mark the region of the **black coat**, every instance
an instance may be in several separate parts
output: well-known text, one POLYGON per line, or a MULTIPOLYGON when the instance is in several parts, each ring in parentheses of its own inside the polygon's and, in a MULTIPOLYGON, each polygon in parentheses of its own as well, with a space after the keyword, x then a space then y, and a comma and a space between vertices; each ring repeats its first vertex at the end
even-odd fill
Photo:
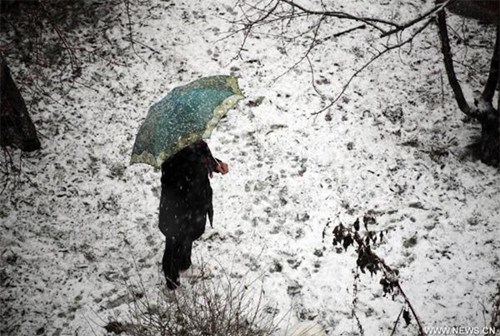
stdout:
POLYGON ((209 176, 214 159, 211 155, 206 143, 202 142, 200 144, 191 146, 184 149, 163 163, 161 183, 162 187, 159 216, 159 227, 166 239, 165 250, 162 263, 168 287, 174 290, 179 284, 179 271, 188 269, 191 265, 191 251, 193 241, 199 238, 205 230, 207 215, 212 222, 213 213, 212 200, 212 190, 210 185, 209 176))

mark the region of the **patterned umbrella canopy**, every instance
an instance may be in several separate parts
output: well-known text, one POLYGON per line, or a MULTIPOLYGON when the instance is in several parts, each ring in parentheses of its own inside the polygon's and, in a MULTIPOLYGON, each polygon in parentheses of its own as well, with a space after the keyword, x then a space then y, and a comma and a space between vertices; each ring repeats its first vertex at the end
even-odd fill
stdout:
POLYGON ((199 140, 209 138, 211 133, 222 117, 244 97, 239 88, 236 77, 230 76, 211 76, 196 80, 184 86, 176 87, 158 102, 151 106, 146 117, 137 134, 132 153, 131 163, 147 163, 159 169, 165 160, 185 147, 190 145, 199 140))

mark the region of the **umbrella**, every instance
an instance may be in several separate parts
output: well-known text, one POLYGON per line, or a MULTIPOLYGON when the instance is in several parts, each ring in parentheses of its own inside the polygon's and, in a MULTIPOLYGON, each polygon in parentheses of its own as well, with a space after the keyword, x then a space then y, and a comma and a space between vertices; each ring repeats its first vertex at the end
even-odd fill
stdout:
POLYGON ((209 138, 211 133, 222 117, 244 97, 239 88, 236 76, 212 76, 198 79, 186 85, 177 87, 172 90, 162 99, 151 106, 146 117, 137 134, 132 153, 131 163, 147 163, 159 169, 164 161, 185 147, 190 145, 199 140, 209 138))

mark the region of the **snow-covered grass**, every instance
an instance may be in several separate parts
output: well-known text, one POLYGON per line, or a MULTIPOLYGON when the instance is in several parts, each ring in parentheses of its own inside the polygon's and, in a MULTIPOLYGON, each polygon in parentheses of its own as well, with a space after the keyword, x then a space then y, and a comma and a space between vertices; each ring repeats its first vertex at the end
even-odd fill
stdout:
MULTIPOLYGON (((104 56, 90 55, 83 59, 82 76, 66 95, 39 96, 39 91, 22 88, 41 137, 43 149, 30 155, 13 152, 15 163, 22 162, 21 173, 7 179, 0 206, 0 255, 2 335, 103 335, 106 323, 127 318, 130 300, 127 284, 141 282, 152 297, 164 289, 161 265, 163 238, 157 227, 160 173, 145 165, 128 165, 136 132, 150 105, 178 83, 185 83, 204 75, 235 74, 247 98, 221 122, 208 141, 214 155, 230 164, 230 174, 213 178, 215 223, 194 246, 194 259, 206 265, 216 279, 248 282, 251 295, 262 298, 263 311, 273 315, 282 336, 297 322, 314 319, 331 335, 361 335, 360 324, 366 335, 389 335, 404 304, 401 297, 384 297, 379 275, 362 274, 355 280, 356 254, 352 247, 345 252, 334 247, 329 229, 323 238, 325 225, 350 224, 368 212, 376 214, 376 230, 389 231, 375 251, 390 266, 399 270, 400 282, 425 327, 484 327, 490 323, 493 300, 499 281, 500 176, 498 171, 466 156, 464 148, 478 132, 478 125, 464 123, 445 79, 436 32, 431 27, 413 42, 411 54, 392 52, 355 79, 343 98, 330 110, 317 116, 311 115, 324 105, 312 86, 310 67, 306 61, 277 79, 304 54, 304 46, 291 44, 283 54, 280 41, 271 36, 249 39, 241 58, 237 58, 243 35, 220 39, 240 14, 233 3, 217 1, 132 1, 130 16, 135 39, 148 46, 135 45, 138 56, 122 38, 127 35, 127 16, 122 14, 123 25, 105 28, 106 36, 119 46, 111 61, 104 52, 111 46, 101 40, 104 56)), ((334 97, 357 68, 369 57, 364 30, 317 47, 313 61, 318 89, 328 97, 334 97)), ((422 10, 406 4, 392 9, 404 19, 422 10)), ((409 328, 398 327, 397 335, 417 335, 414 320, 409 328)), ((15 75, 27 71, 21 65, 12 69, 15 75)), ((471 87, 481 79, 469 75, 471 87)), ((332 21, 332 29, 344 30, 340 24, 332 21)), ((193 285, 184 280, 187 292, 193 285)), ((366 1, 368 10, 377 10, 366 1)), ((362 10, 357 1, 355 10, 362 10)))
MULTIPOLYGON (((231 335, 238 336, 273 335, 276 329, 272 314, 266 313, 262 304, 262 293, 255 297, 249 295, 248 284, 239 278, 234 278, 229 273, 221 277, 209 277, 209 276, 185 278, 183 282, 189 282, 189 286, 180 287, 175 291, 171 291, 164 287, 160 290, 156 289, 152 292, 144 287, 144 283, 132 284, 128 282, 129 294, 127 300, 129 317, 118 321, 111 321, 104 328, 109 332, 120 333, 120 331, 132 336, 159 335, 231 335)), ((199 271, 199 265, 195 268, 199 271)))

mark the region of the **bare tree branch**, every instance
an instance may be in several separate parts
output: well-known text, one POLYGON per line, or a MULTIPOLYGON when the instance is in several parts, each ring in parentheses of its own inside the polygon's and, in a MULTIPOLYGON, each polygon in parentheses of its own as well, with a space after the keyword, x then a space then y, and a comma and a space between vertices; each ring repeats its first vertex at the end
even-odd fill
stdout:
POLYGON ((406 29, 413 26, 418 23, 428 18, 433 14, 439 11, 441 11, 447 6, 451 3, 455 2, 457 0, 447 0, 421 15, 405 24, 398 27, 397 28, 382 34, 381 37, 384 37, 397 33, 406 29))
MULTIPOLYGON (((335 228, 334 233, 338 229, 340 233, 341 239, 346 239, 347 235, 351 239, 351 243, 357 242, 356 243, 358 247, 358 251, 368 251, 369 255, 378 266, 380 270, 384 273, 386 279, 390 279, 400 293, 416 321, 419 331, 419 336, 425 336, 426 334, 422 324, 411 302, 402 287, 400 283, 397 271, 392 268, 380 257, 371 250, 369 243, 366 243, 364 239, 359 235, 357 231, 353 231, 353 228, 345 227, 341 224, 335 228)), ((345 240, 344 245, 345 247, 345 240)))
MULTIPOLYGON (((488 78, 483 91, 482 96, 486 101, 491 102, 493 98, 499 79, 499 73, 500 61, 499 57, 500 39, 500 24, 498 24, 496 30, 496 38, 493 56, 491 62, 489 74, 488 78)), ((500 105, 496 108, 500 109, 500 105)))
POLYGON ((147 64, 147 61, 145 60, 140 56, 136 50, 135 45, 135 41, 133 37, 133 32, 131 16, 130 9, 130 0, 124 0, 124 2, 127 18, 127 24, 129 32, 129 40, 131 44, 131 47, 136 56, 142 61, 147 64))
POLYGON ((466 100, 459 82, 456 76, 453 63, 453 59, 451 51, 449 38, 446 19, 446 14, 444 10, 438 11, 437 21, 443 57, 446 71, 450 85, 451 86, 455 96, 455 98, 461 111, 468 115, 472 114, 471 113, 471 109, 466 100))
POLYGON ((310 68, 311 74, 311 84, 314 90, 318 95, 324 99, 325 95, 319 91, 317 87, 315 82, 314 69, 312 62, 309 56, 310 55, 306 55, 306 58, 308 62, 310 68))
MULTIPOLYGON (((449 82, 460 110, 470 117, 479 120, 482 126, 481 137, 481 160, 487 164, 497 166, 500 161, 499 111, 493 107, 492 100, 499 84, 500 76, 499 34, 498 19, 499 14, 492 13, 492 5, 478 6, 475 18, 485 16, 494 18, 497 26, 497 34, 494 52, 491 61, 488 78, 481 95, 470 104, 466 100, 455 70, 447 24, 445 9, 456 12, 458 5, 467 5, 457 14, 471 17, 470 13, 464 13, 474 1, 466 0, 436 0, 435 6, 403 24, 394 22, 384 19, 359 16, 340 11, 329 10, 321 0, 316 8, 300 4, 293 0, 254 0, 258 3, 254 5, 244 2, 240 6, 244 16, 234 23, 237 28, 231 31, 233 35, 239 32, 244 32, 243 42, 238 53, 240 57, 246 42, 252 33, 259 33, 265 25, 281 24, 281 37, 283 44, 299 41, 305 49, 305 54, 286 71, 275 79, 280 78, 306 59, 309 64, 314 91, 321 97, 324 107, 311 115, 316 116, 332 107, 345 93, 353 81, 357 77, 373 63, 392 50, 397 50, 401 53, 402 47, 406 45, 405 52, 410 52, 415 38, 420 34, 433 22, 437 22, 445 68, 449 82), (351 75, 338 93, 329 102, 315 85, 314 72, 312 59, 313 49, 336 35, 329 36, 323 31, 319 35, 319 27, 330 18, 358 22, 363 25, 341 33, 345 34, 357 29, 368 27, 372 36, 378 33, 376 46, 368 45, 374 50, 368 50, 371 54, 366 62, 351 75), (303 24, 311 22, 315 17, 319 17, 315 27, 309 26, 305 29, 303 24), (294 19, 300 19, 299 25, 291 24, 294 19), (388 39, 381 44, 380 37, 388 39)), ((500 95, 497 103, 500 105, 500 95)), ((264 34, 269 34, 269 29, 264 34)))
POLYGON ((397 326, 399 322, 401 316, 404 310, 404 306, 400 311, 400 313, 399 313, 395 322, 390 336, 394 336, 397 329, 397 326))
POLYGON ((365 336, 364 329, 358 316, 356 312, 357 306, 358 300, 359 302, 358 293, 359 272, 359 268, 356 268, 354 276, 353 289, 353 299, 352 304, 351 315, 355 318, 358 329, 360 333, 360 336, 365 336))
POLYGON ((64 47, 64 49, 68 54, 72 71, 72 77, 76 77, 80 74, 81 70, 78 64, 78 61, 75 54, 74 49, 70 43, 66 38, 66 35, 60 30, 58 25, 54 23, 49 14, 43 2, 39 0, 38 4, 41 10, 45 15, 49 23, 57 34, 61 42, 64 47))
POLYGON ((381 51, 373 57, 361 67, 354 72, 354 73, 343 87, 341 91, 327 106, 316 112, 312 113, 312 115, 316 115, 321 113, 331 108, 344 94, 347 89, 350 85, 353 80, 362 72, 378 59, 387 53, 395 49, 398 49, 407 44, 412 42, 414 38, 418 35, 429 26, 433 19, 430 19, 421 27, 416 31, 407 39, 399 43, 394 45, 386 46, 384 50, 381 51))
POLYGON ((319 20, 317 24, 315 26, 314 34, 312 38, 312 40, 308 48, 308 49, 302 58, 301 58, 284 72, 275 78, 275 81, 282 77, 286 74, 292 70, 298 65, 305 59, 308 58, 308 57, 310 53, 314 48, 318 44, 316 43, 318 34, 322 23, 325 17, 323 15, 319 20))
POLYGON ((386 32, 376 24, 381 24, 399 28, 399 25, 393 22, 381 19, 376 18, 364 17, 359 17, 348 13, 337 11, 328 11, 324 10, 320 11, 311 10, 297 4, 293 1, 287 0, 279 0, 293 7, 298 9, 304 13, 312 15, 320 15, 330 17, 335 17, 341 19, 346 19, 363 22, 368 25, 382 32, 386 32))
MULTIPOLYGON (((269 2, 261 8, 256 5, 246 4, 250 11, 246 11, 242 8, 244 19, 236 23, 244 26, 234 32, 230 36, 240 32, 244 32, 243 40, 238 55, 240 58, 246 42, 252 31, 259 27, 282 21, 281 31, 285 29, 283 25, 285 21, 289 21, 286 26, 290 25, 291 20, 306 16, 320 16, 312 37, 307 37, 311 40, 304 55, 286 71, 278 76, 275 80, 279 79, 309 57, 314 47, 331 39, 354 31, 368 27, 374 28, 382 33, 381 37, 397 36, 397 41, 391 43, 387 43, 382 50, 377 53, 351 76, 340 92, 327 106, 312 115, 316 115, 329 109, 343 96, 349 86, 356 77, 374 62, 385 54, 395 49, 398 49, 407 44, 411 44, 414 38, 430 25, 433 19, 428 18, 456 0, 448 0, 436 6, 412 20, 402 25, 386 20, 378 18, 362 17, 340 11, 327 10, 323 2, 321 10, 310 9, 291 0, 278 0, 269 2), (356 21, 363 24, 336 34, 321 38, 319 35, 319 29, 324 20, 329 17, 345 20, 356 21), (404 31, 419 25, 421 26, 415 28, 410 37, 404 39, 399 35, 404 31), (421 24, 426 18, 427 22, 421 24), (392 30, 387 30, 388 26, 392 30)), ((298 38, 309 32, 308 30, 293 38, 298 38)), ((317 93, 317 88, 313 87, 317 93)), ((324 99, 324 95, 319 95, 324 99)))

